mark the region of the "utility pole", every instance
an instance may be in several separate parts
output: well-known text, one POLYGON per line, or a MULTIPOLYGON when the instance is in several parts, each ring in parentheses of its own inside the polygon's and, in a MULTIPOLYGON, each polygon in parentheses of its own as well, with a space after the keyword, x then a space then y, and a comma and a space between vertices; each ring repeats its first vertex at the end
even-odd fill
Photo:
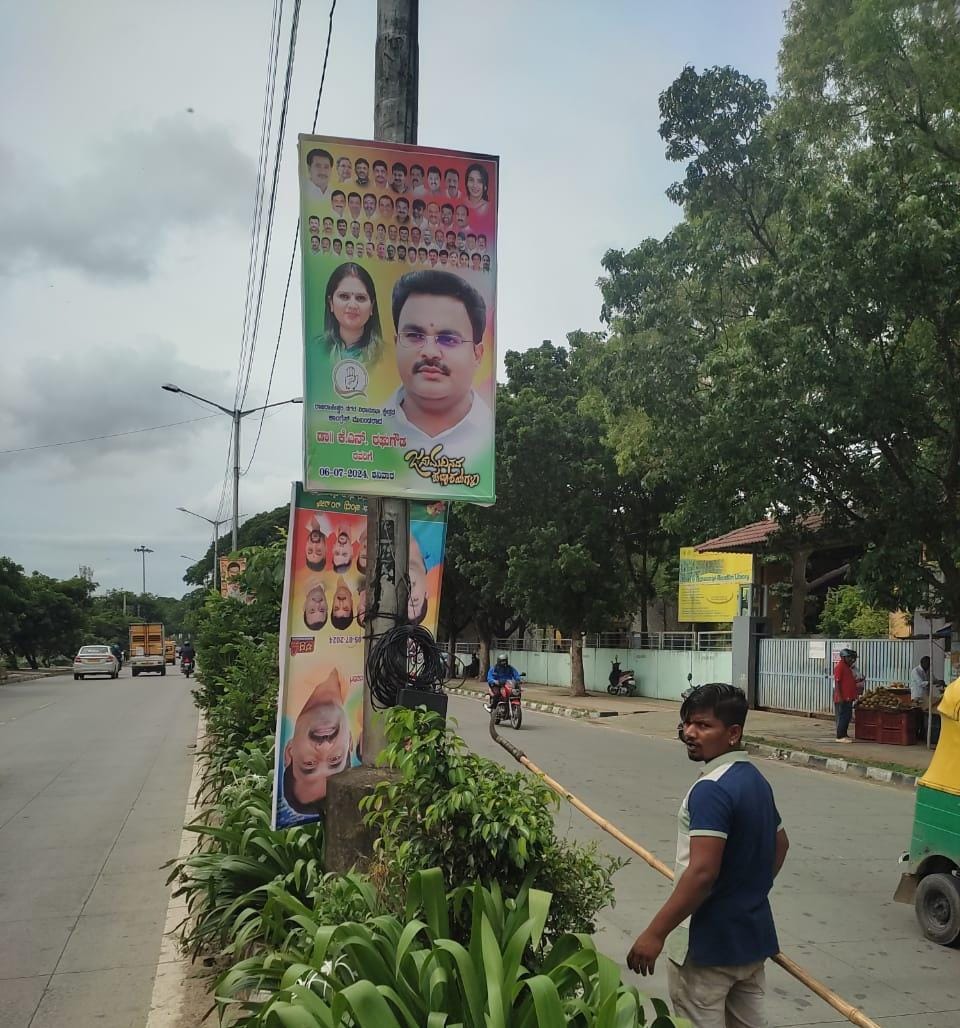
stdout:
POLYGON ((244 412, 235 409, 232 413, 233 423, 233 454, 234 458, 233 479, 233 506, 231 552, 236 553, 238 546, 239 510, 240 451, 240 425, 244 412))
MULTIPOLYGON (((375 67, 374 138, 387 142, 415 144, 417 140, 419 59, 418 36, 419 0, 378 0, 375 67)), ((368 504, 367 527, 367 572, 366 593, 368 604, 376 603, 366 625, 365 666, 368 665, 373 640, 394 626, 398 617, 406 618, 409 586, 409 501, 393 497, 371 497, 368 504)), ((373 708, 368 683, 364 690, 363 732, 364 736, 363 758, 365 765, 372 766, 385 746, 384 717, 373 708)))

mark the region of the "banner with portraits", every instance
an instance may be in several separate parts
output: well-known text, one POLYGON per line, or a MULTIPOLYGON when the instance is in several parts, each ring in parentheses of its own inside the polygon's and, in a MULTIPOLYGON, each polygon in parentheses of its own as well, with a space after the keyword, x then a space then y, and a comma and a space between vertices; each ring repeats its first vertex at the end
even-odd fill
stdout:
POLYGON ((494 463, 495 342, 498 158, 408 145, 301 135, 299 145, 304 336, 305 485, 312 490, 491 503, 495 500, 494 463))
POLYGON ((219 558, 219 575, 220 595, 225 598, 233 598, 243 602, 250 602, 250 598, 241 590, 239 579, 246 568, 246 558, 228 556, 219 558))
MULTIPOLYGON (((280 687, 278 705, 273 827, 284 827, 318 820, 329 777, 362 761, 365 596, 367 500, 362 497, 310 492, 297 482, 293 488, 288 534, 280 638, 280 687)), ((411 504, 408 619, 436 634, 443 569, 447 508, 443 502, 411 504)))

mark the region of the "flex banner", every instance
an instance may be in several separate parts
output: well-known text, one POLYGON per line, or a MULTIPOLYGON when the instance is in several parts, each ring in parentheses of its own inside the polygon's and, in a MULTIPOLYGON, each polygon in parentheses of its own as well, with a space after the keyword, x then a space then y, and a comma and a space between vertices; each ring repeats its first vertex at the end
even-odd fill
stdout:
POLYGON ((249 602, 249 598, 242 592, 239 580, 240 575, 246 570, 246 557, 219 557, 219 571, 220 593, 225 598, 233 598, 245 602, 249 602))
MULTIPOLYGON (((307 492, 299 482, 293 488, 288 535, 280 639, 280 686, 278 707, 273 826, 282 827, 318 820, 329 777, 360 762, 362 753, 367 499, 362 497, 307 492)), ((411 504, 409 619, 436 634, 443 566, 446 526, 446 504, 420 502, 411 504)))
POLYGON ((699 552, 693 548, 680 548, 678 618, 679 622, 699 622, 718 623, 731 622, 737 613, 740 586, 753 582, 753 555, 748 553, 699 552))
POLYGON ((494 468, 495 330, 498 158, 489 156, 412 146, 326 137, 299 137, 304 344, 305 485, 312 490, 491 503, 495 500, 494 468))

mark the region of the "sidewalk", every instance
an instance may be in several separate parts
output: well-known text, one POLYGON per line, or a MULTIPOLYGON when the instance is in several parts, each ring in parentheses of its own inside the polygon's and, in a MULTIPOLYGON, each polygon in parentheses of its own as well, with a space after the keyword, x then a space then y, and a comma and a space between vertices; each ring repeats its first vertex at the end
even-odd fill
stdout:
MULTIPOLYGON (((866 742, 836 743, 832 721, 753 709, 748 715, 745 736, 749 748, 763 755, 799 764, 909 786, 928 768, 933 753, 923 745, 895 746, 866 742), (882 770, 876 773, 867 773, 866 768, 882 770)), ((617 726, 640 734, 673 740, 677 738, 679 703, 640 696, 626 697, 591 692, 586 697, 572 697, 567 688, 526 682, 523 687, 524 703, 532 709, 566 716, 590 718, 616 718, 617 726)), ((467 679, 461 688, 450 688, 453 693, 486 697, 488 693, 483 683, 467 679)))

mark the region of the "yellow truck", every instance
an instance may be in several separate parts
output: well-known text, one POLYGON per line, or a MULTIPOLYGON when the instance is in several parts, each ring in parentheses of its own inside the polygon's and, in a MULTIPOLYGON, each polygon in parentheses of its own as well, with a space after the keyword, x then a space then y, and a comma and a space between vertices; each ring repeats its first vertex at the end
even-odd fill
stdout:
POLYGON ((175 665, 176 659, 176 644, 174 638, 166 638, 164 644, 165 663, 169 665, 175 665))
POLYGON ((164 627, 162 623, 142 623, 129 625, 129 662, 134 677, 143 672, 156 672, 164 677, 166 673, 164 627))

